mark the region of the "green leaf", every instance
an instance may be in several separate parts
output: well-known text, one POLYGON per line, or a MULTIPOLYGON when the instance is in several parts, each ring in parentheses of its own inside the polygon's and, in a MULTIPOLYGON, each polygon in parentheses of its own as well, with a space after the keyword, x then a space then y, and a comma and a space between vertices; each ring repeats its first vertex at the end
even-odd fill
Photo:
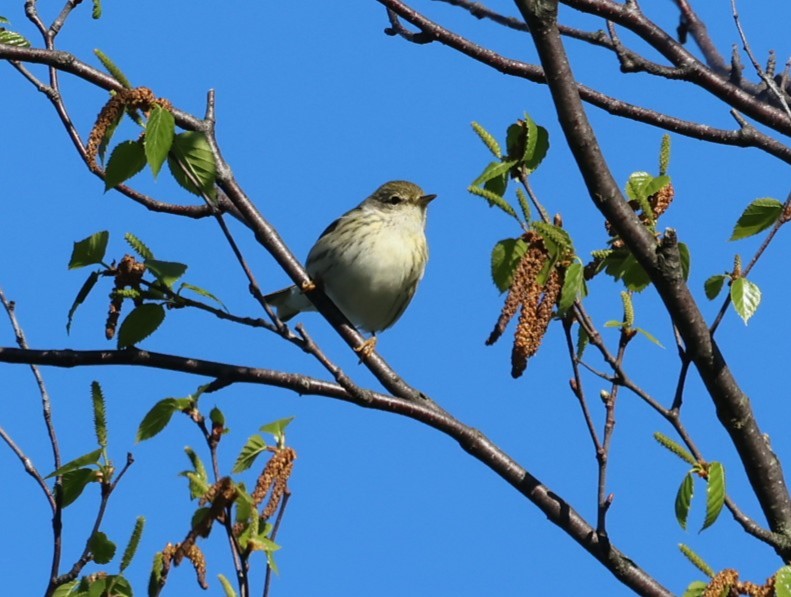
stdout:
POLYGON ((214 426, 220 426, 225 427, 225 416, 219 408, 215 406, 211 409, 210 414, 210 420, 214 426))
POLYGON ((26 48, 30 48, 31 44, 25 37, 18 33, 11 31, 0 29, 0 44, 26 48))
POLYGON ((6 17, 2 16, 0 16, 0 23, 9 24, 10 22, 6 17))
POLYGON ((92 17, 95 21, 102 17, 102 9, 101 0, 93 0, 92 17))
POLYGON ((761 292, 758 286, 745 278, 738 278, 731 284, 730 294, 731 300, 736 311, 746 324, 751 317, 755 314, 761 301, 761 292))
POLYGON ((625 189, 628 198, 635 201, 646 200, 647 196, 644 192, 646 185, 653 180, 653 176, 650 173, 642 171, 634 172, 628 178, 625 189))
POLYGON ((536 221, 531 223, 531 229, 538 231, 543 238, 547 248, 553 255, 557 259, 574 253, 573 243, 570 236, 566 230, 558 226, 541 221, 536 221))
POLYGON ((86 465, 98 463, 102 453, 102 449, 100 447, 99 449, 83 455, 63 465, 45 477, 46 478, 50 478, 62 475, 68 472, 73 471, 86 465))
POLYGON ((210 146, 204 134, 192 131, 188 131, 175 136, 168 158, 168 165, 171 172, 178 183, 189 192, 198 195, 204 194, 211 198, 216 198, 215 180, 216 176, 216 166, 210 146), (193 179, 197 182, 198 186, 193 183, 193 179))
POLYGON ((141 171, 146 166, 146 158, 144 148, 142 142, 129 140, 119 143, 113 150, 107 163, 105 174, 105 192, 126 181, 141 171))
POLYGON ((69 334, 74 315, 77 309, 84 301, 97 282, 100 276, 100 272, 94 271, 89 276, 84 283, 74 301, 69 311, 67 318, 67 323, 66 328, 67 334, 69 334))
POLYGON ((782 566, 777 572, 775 576, 775 593, 776 597, 791 597, 791 566, 782 566))
POLYGON ((78 580, 74 580, 61 585, 56 588, 52 594, 52 597, 67 597, 72 594, 72 593, 79 581, 78 580))
POLYGON ((604 327, 611 328, 623 328, 625 327, 625 323, 621 321, 611 320, 609 320, 604 323, 604 327))
POLYGON ((498 159, 502 157, 501 149, 498 143, 495 139, 483 126, 476 122, 472 122, 472 128, 493 155, 498 159))
POLYGON ((258 456, 266 451, 267 446, 263 437, 257 434, 249 438, 241 451, 232 470, 233 473, 240 473, 248 469, 254 464, 255 460, 258 456))
POLYGON ((670 177, 664 175, 660 175, 662 176, 652 177, 650 181, 648 181, 642 191, 646 196, 646 198, 650 197, 661 190, 668 185, 671 181, 670 177))
POLYGON ((71 470, 62 474, 62 507, 65 508, 75 501, 81 494, 87 485, 92 482, 97 480, 98 471, 87 468, 80 468, 75 470, 71 470))
POLYGON ((143 516, 139 516, 136 520, 132 533, 122 556, 121 562, 119 570, 122 572, 130 565, 138 548, 139 544, 145 524, 145 519, 143 516))
POLYGON ((105 255, 109 239, 109 232, 105 230, 96 233, 86 238, 74 243, 68 269, 75 269, 96 264, 101 264, 105 255))
POLYGON ((691 256, 689 248, 687 244, 682 242, 678 242, 678 247, 681 265, 683 279, 686 281, 688 280, 691 267, 691 256))
POLYGON ((193 449, 189 447, 185 447, 185 451, 191 463, 196 474, 208 484, 208 473, 206 468, 204 464, 201 459, 193 449))
POLYGON ((661 342, 652 334, 646 330, 638 327, 634 330, 644 335, 647 339, 661 348, 665 348, 661 342))
POLYGON ((198 474, 192 471, 184 471, 179 474, 188 479, 189 483, 190 498, 194 500, 201 498, 209 491, 210 485, 206 480, 201 478, 198 474))
POLYGON ((504 197, 508 186, 509 179, 506 173, 504 174, 486 181, 482 188, 500 197, 504 197))
POLYGON ((701 581, 694 581, 689 584, 682 597, 702 597, 704 594, 708 586, 708 583, 701 581))
POLYGON ((535 134, 532 138, 536 140, 533 142, 529 140, 529 151, 524 164, 527 169, 527 174, 534 172, 543 160, 548 152, 549 147, 548 132, 543 126, 536 126, 535 134))
POLYGON ((120 327, 118 335, 118 348, 120 349, 129 347, 137 344, 152 334, 161 324, 165 317, 165 309, 159 304, 147 303, 137 307, 125 318, 120 327))
POLYGON ((714 523, 718 517, 723 507, 726 494, 725 485, 725 475, 724 468, 720 462, 710 462, 708 469, 706 516, 701 531, 703 531, 714 523))
POLYGON ((126 578, 120 575, 111 575, 107 577, 107 587, 100 597, 105 597, 105 595, 110 595, 113 597, 133 597, 133 590, 130 583, 126 578))
POLYGON ((513 282, 513 276, 516 268, 528 249, 528 244, 521 238, 515 239, 505 239, 498 242, 493 249, 491 259, 491 268, 493 280, 500 292, 504 292, 510 288, 513 282))
POLYGON ((237 597, 237 594, 233 587, 226 577, 222 574, 218 574, 218 579, 222 586, 225 596, 226 597, 237 597))
POLYGON ((650 279, 645 271, 630 252, 626 248, 614 250, 605 257, 602 262, 602 266, 607 274, 612 276, 617 281, 622 281, 627 289, 637 292, 644 290, 650 283, 650 279))
POLYGON ((131 247, 143 260, 148 261, 154 260, 154 256, 153 253, 141 240, 131 233, 127 232, 124 237, 126 241, 131 247))
POLYGON ((781 215, 783 210, 783 205, 780 201, 770 198, 761 198, 752 202, 744 211, 738 220, 735 226, 732 234, 729 240, 733 241, 745 238, 759 233, 775 224, 781 215))
POLYGON ((227 307, 224 304, 221 300, 209 291, 197 286, 184 282, 180 286, 177 294, 181 294, 182 289, 187 289, 195 292, 200 295, 210 299, 218 303, 223 309, 223 310, 228 311, 227 307))
POLYGON ((677 492, 675 503, 675 512, 676 518, 681 528, 686 530, 687 526, 687 521, 692 499, 694 494, 694 478, 692 473, 688 472, 685 476, 677 492))
POLYGON ((726 280, 730 277, 723 274, 718 275, 714 275, 708 278, 704 283, 704 289, 706 296, 709 300, 715 299, 721 291, 726 280))
POLYGON ((627 181, 625 189, 627 196, 638 204, 642 212, 653 221, 654 217, 653 211, 648 200, 649 195, 647 191, 648 185, 653 181, 654 177, 647 172, 640 171, 632 173, 627 181))
POLYGON ((100 531, 96 531, 91 537, 88 543, 88 548, 93 555, 93 560, 99 564, 108 564, 113 558, 116 551, 116 544, 109 540, 106 534, 100 531))
POLYGON ((91 394, 93 409, 95 431, 98 443, 101 447, 106 449, 108 444, 107 422, 106 417, 105 401, 101 387, 98 381, 91 382, 91 394))
POLYGON ((155 259, 147 259, 144 264, 158 280, 168 287, 172 289, 173 284, 181 278, 189 267, 185 264, 176 262, 153 260, 155 259))
POLYGON ((278 445, 283 445, 285 438, 285 428, 296 418, 292 416, 287 418, 280 419, 260 427, 260 431, 273 434, 278 445))
POLYGON ((578 329, 577 347, 576 352, 576 357, 579 361, 581 359, 585 349, 589 344, 590 340, 590 336, 586 330, 583 326, 579 326, 578 329))
POLYGON ((523 119, 509 126, 507 133, 507 143, 508 157, 518 162, 520 166, 525 170, 525 174, 529 174, 536 170, 545 157, 549 147, 548 134, 545 128, 538 125, 529 115, 525 114, 523 119))
POLYGON ((167 157, 174 140, 175 130, 175 120, 172 113, 167 109, 155 104, 150 113, 146 128, 144 143, 146 159, 151 168, 155 179, 167 157))
POLYGON ((113 77, 117 81, 125 88, 130 89, 133 87, 131 83, 125 75, 120 69, 105 53, 98 49, 95 49, 94 52, 104 67, 113 77))
POLYGON ((559 313, 562 314, 572 307, 577 298, 583 294, 585 284, 583 267, 581 263, 574 261, 566 270, 563 285, 559 302, 559 313))
POLYGON ((136 442, 140 442, 155 436, 163 430, 170 421, 174 413, 181 410, 181 404, 176 398, 166 398, 156 403, 148 412, 144 417, 138 428, 136 436, 136 442))
POLYGON ((237 489, 237 499, 235 502, 236 509, 235 518, 236 523, 251 523, 255 520, 255 525, 258 526, 258 513, 253 498, 246 490, 243 483, 240 483, 237 489))
POLYGON ((484 170, 471 184, 471 186, 476 187, 481 185, 494 178, 499 177, 509 172, 517 162, 513 160, 506 160, 504 161, 499 161, 491 162, 484 170))
POLYGON ((486 199, 490 207, 497 207, 509 215, 519 220, 515 211, 507 201, 501 196, 484 188, 473 186, 468 187, 468 192, 486 199))
POLYGON ((210 520, 211 516, 211 511, 207 506, 199 508, 193 513, 190 524, 192 530, 207 526, 205 523, 210 520))

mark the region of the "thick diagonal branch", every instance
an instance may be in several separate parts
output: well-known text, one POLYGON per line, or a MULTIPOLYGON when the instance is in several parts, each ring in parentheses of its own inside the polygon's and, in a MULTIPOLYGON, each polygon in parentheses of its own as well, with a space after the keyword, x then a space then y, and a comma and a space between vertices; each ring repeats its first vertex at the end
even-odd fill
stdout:
POLYGON ((532 33, 566 139, 594 202, 648 273, 683 339, 689 357, 696 367, 716 407, 718 418, 729 434, 738 452, 750 482, 771 528, 776 533, 788 536, 791 531, 791 502, 781 466, 756 421, 749 400, 735 380, 682 276, 675 234, 669 230, 661 244, 657 243, 653 236, 640 222, 623 197, 606 163, 584 110, 557 26, 557 0, 515 0, 532 33))

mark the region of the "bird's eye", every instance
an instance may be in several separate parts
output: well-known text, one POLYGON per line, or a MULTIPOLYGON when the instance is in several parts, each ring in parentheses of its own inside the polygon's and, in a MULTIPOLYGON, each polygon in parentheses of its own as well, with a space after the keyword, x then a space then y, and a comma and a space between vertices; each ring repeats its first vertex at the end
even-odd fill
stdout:
POLYGON ((396 195, 393 195, 387 199, 387 203, 391 205, 396 205, 402 202, 403 200, 400 196, 396 195))

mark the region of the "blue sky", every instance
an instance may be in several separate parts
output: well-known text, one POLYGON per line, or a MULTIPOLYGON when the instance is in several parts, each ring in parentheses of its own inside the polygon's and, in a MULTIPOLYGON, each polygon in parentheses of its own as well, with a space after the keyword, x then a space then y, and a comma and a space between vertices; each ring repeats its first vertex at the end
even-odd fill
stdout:
MULTIPOLYGON (((546 88, 504 76, 436 44, 419 47, 382 34, 387 18, 378 2, 280 3, 229 8, 215 3, 158 3, 145 0, 130 6, 108 3, 101 21, 91 21, 87 5, 76 9, 59 38, 59 47, 94 65, 93 48, 106 52, 136 85, 148 86, 180 108, 202 116, 207 89, 216 88, 218 140, 240 183, 298 256, 304 256, 326 225, 386 180, 407 178, 440 197, 431 205, 428 227, 431 258, 426 276, 403 320, 379 337, 379 351, 403 376, 463 421, 481 430, 590 520, 595 518, 597 465, 579 409, 567 386, 571 374, 560 328, 555 324, 521 380, 509 377, 510 333, 494 347, 483 346, 503 303, 488 273, 493 243, 519 233, 511 221, 465 191, 489 159, 469 125, 477 120, 497 136, 526 111, 549 131, 551 151, 531 182, 550 213, 560 212, 581 256, 602 247, 607 236, 562 140, 546 88)), ((234 386, 203 401, 222 407, 232 432, 224 441, 221 459, 228 469, 247 437, 272 420, 295 415, 287 438, 299 454, 291 484, 293 495, 281 531, 274 595, 421 595, 628 594, 622 586, 521 496, 447 438, 413 421, 319 397, 299 397, 275 388, 234 386)), ((99 230, 110 230, 110 255, 123 257, 127 230, 142 238, 161 258, 190 264, 185 280, 215 292, 234 313, 258 316, 244 279, 214 223, 152 214, 104 187, 83 168, 47 101, 5 64, 2 76, 4 202, 0 226, 0 286, 13 301, 32 348, 95 348, 114 347, 102 337, 108 287, 97 290, 77 313, 70 337, 65 332, 66 315, 86 273, 66 270, 72 242, 99 230)), ((137 459, 111 502, 104 532, 123 545, 138 514, 149 524, 130 574, 143 594, 153 552, 185 535, 192 509, 180 471, 187 468, 184 445, 202 449, 200 436, 184 417, 148 443, 133 444, 137 424, 153 403, 167 396, 186 396, 208 380, 152 370, 98 368, 45 371, 65 460, 94 449, 88 385, 98 379, 108 399, 111 451, 118 464, 130 450, 137 459)), ((681 531, 673 516, 673 498, 687 467, 653 442, 653 431, 672 431, 633 396, 622 392, 608 480, 616 499, 609 515, 611 540, 675 593, 701 575, 678 554, 677 543, 688 543, 716 569, 733 567, 760 583, 781 565, 770 550, 746 538, 727 513, 707 532, 696 534, 703 517, 702 501, 694 507, 689 531, 681 531)), ((720 307, 703 296, 703 280, 731 268, 734 252, 750 257, 761 239, 728 243, 731 228, 746 205, 757 197, 785 198, 789 186, 785 166, 754 150, 713 147, 674 135, 671 169, 678 197, 660 224, 673 227, 692 250, 691 285, 710 320, 720 307)), ((748 327, 730 312, 717 336, 723 350, 780 456, 791 453, 784 393, 777 378, 786 365, 785 292, 787 288, 786 239, 781 235, 751 277, 763 289, 763 303, 748 327)), ((143 348, 326 377, 317 363, 271 336, 182 311, 170 313, 163 329, 142 344, 143 348)), ((4 532, 22 557, 3 575, 8 594, 39 594, 49 566, 47 504, 8 450, 0 452, 6 490, 0 493, 4 532)), ((717 126, 732 127, 727 110, 678 83, 660 83, 636 74, 623 79, 612 56, 569 42, 573 68, 580 80, 626 98, 717 126)), ((625 364, 635 379, 664 404, 671 403, 678 367, 671 326, 651 288, 636 298, 637 323, 661 339, 665 351, 640 338, 631 345, 625 364)), ((43 471, 51 471, 35 385, 26 369, 3 364, 0 421, 43 471)), ((716 423, 710 399, 692 374, 684 409, 688 428, 708 458, 725 463, 731 495, 745 512, 763 520, 726 435, 716 423)), ((617 120, 591 107, 589 113, 616 178, 623 183, 633 170, 656 171, 661 131, 617 120)), ((530 38, 475 20, 439 2, 416 6, 450 27, 513 58, 535 60, 530 38)), ((741 5, 743 24, 759 57, 774 47, 782 64, 791 51, 785 31, 791 10, 784 2, 741 5)), ((84 138, 107 96, 65 74, 62 80, 67 105, 84 138)), ((363 386, 375 383, 318 315, 301 318, 317 342, 363 386)), ((79 555, 98 497, 93 495, 66 510, 64 563, 79 555)), ((277 290, 288 280, 248 232, 233 228, 264 289, 277 290)), ((606 278, 595 279, 587 305, 597 325, 621 316, 619 288, 606 278)), ((221 594, 216 574, 233 575, 225 539, 217 534, 201 544, 209 558, 210 595, 221 594)), ((726 1, 701 10, 723 52, 738 40, 726 1)), ((154 183, 145 172, 133 180, 139 188, 166 200, 193 201, 163 176, 154 183)), ((173 571, 166 594, 198 594, 190 569, 173 571)), ((16 29, 35 39, 20 4, 1 9, 16 29)), ((648 14, 674 28, 669 2, 648 14)), ((2 322, 0 345, 13 345, 12 331, 2 322)), ((588 376, 589 396, 605 386, 588 376)), ((604 411, 594 402, 594 414, 601 428, 604 411)), ((509 2, 489 5, 514 14, 509 2)), ((618 333, 604 330, 614 347, 618 333)), ((570 13, 572 23, 591 23, 570 13)), ((131 125, 118 134, 137 135, 131 125)))

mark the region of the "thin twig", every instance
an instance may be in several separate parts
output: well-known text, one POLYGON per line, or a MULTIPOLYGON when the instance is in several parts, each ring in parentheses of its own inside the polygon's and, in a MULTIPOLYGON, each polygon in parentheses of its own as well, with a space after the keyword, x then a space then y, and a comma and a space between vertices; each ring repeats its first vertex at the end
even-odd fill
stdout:
MULTIPOLYGON (((283 497, 269 538, 274 542, 276 538, 287 504, 291 496, 291 492, 287 487, 283 493, 283 497)), ((264 597, 268 597, 271 581, 272 568, 267 560, 264 586, 262 596, 264 597)))
POLYGON ((791 107, 789 106, 788 99, 781 90, 773 78, 761 67, 753 53, 749 44, 745 33, 743 29, 736 5, 736 0, 731 0, 732 15, 744 49, 748 56, 752 64, 755 71, 770 91, 777 99, 781 107, 785 112, 790 122, 791 120, 791 107))

